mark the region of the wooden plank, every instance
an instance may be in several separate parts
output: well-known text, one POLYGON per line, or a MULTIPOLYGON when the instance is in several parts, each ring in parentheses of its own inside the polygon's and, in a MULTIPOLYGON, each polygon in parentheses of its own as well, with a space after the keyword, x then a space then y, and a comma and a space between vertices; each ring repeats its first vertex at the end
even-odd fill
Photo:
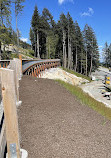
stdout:
POLYGON ((23 55, 19 54, 19 58, 21 62, 21 72, 22 70, 22 56, 23 55))
POLYGON ((15 60, 11 60, 10 63, 10 69, 13 70, 14 70, 14 76, 15 84, 16 96, 16 100, 18 104, 19 102, 19 75, 17 70, 18 66, 17 68, 17 62, 15 60))
POLYGON ((18 122, 16 106, 16 100, 15 85, 14 74, 14 70, 10 70, 5 68, 1 68, 0 70, 1 76, 1 80, 2 94, 4 109, 5 122, 6 128, 6 134, 7 146, 8 154, 8 158, 11 158, 11 152, 10 147, 13 143, 16 147, 16 150, 17 158, 20 158, 20 146, 19 139, 18 126, 18 122))
POLYGON ((0 158, 4 158, 4 154, 6 145, 6 135, 5 126, 5 122, 3 122, 2 129, 0 135, 0 158))
POLYGON ((14 58, 14 60, 16 63, 16 70, 19 80, 21 80, 22 74, 21 64, 21 60, 16 58, 14 58))

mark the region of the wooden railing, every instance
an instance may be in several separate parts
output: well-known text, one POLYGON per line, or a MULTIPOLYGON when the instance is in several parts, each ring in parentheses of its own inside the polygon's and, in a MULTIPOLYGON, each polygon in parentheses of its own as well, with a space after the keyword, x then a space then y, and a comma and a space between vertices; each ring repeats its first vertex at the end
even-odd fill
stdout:
POLYGON ((6 142, 7 144, 8 158, 11 158, 13 153, 13 145, 15 145, 16 149, 15 148, 16 152, 17 158, 20 158, 20 149, 18 129, 18 124, 16 107, 19 103, 18 104, 19 100, 19 80, 22 75, 21 65, 21 61, 18 59, 13 59, 15 60, 7 61, 1 61, 2 66, 4 64, 3 68, 0 69, 1 87, 2 95, 2 99, 4 110, 2 117, 0 119, 0 158, 4 158, 5 153, 6 149, 6 142), (11 145, 12 147, 12 154, 11 151, 11 145), (6 64, 5 66, 6 62, 8 62, 7 65, 6 64), (8 65, 8 68, 4 68, 7 67, 8 65), (5 117, 5 121, 4 119, 5 117))
POLYGON ((44 69, 55 68, 59 66, 60 66, 60 59, 53 59, 51 60, 50 58, 49 60, 45 60, 35 61, 32 62, 31 60, 30 63, 26 63, 23 68, 22 71, 23 69, 23 74, 25 75, 29 75, 34 77, 38 77, 42 75, 40 74, 44 71, 46 70, 44 69))
POLYGON ((3 67, 4 68, 8 68, 6 67, 10 64, 10 60, 0 60, 0 68, 3 67))

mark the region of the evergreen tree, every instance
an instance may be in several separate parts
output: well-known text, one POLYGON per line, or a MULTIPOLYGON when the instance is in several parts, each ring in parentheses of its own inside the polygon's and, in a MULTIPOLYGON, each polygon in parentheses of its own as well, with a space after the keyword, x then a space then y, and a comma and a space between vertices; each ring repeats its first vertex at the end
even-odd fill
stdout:
POLYGON ((24 6, 21 4, 26 1, 25 0, 14 0, 15 6, 15 13, 16 21, 16 25, 17 39, 17 44, 19 47, 19 36, 18 23, 17 25, 18 20, 18 16, 23 10, 24 6))
POLYGON ((39 36, 40 22, 40 17, 37 6, 35 6, 34 13, 33 14, 31 23, 33 32, 34 32, 34 37, 35 41, 34 39, 35 43, 34 41, 35 47, 35 57, 36 57, 40 58, 39 49, 39 36))
POLYGON ((34 33, 31 27, 30 29, 30 35, 29 33, 31 44, 31 49, 33 49, 34 45, 34 33))
POLYGON ((63 66, 65 69, 67 65, 66 64, 67 60, 66 62, 67 55, 66 50, 66 45, 67 31, 67 20, 66 16, 62 13, 60 16, 60 21, 58 21, 58 29, 60 36, 61 39, 62 37, 62 40, 58 40, 62 42, 62 58, 63 66))
POLYGON ((88 75, 89 71, 91 75, 91 72, 95 70, 98 66, 99 60, 99 55, 98 46, 95 34, 92 28, 86 24, 83 32, 84 38, 84 43, 86 55, 86 75, 88 75))
POLYGON ((67 16, 67 32, 68 46, 67 51, 68 49, 68 69, 72 69, 73 64, 72 61, 73 63, 72 58, 72 54, 73 40, 75 40, 75 35, 74 37, 75 33, 75 29, 73 20, 68 11, 67 16))
POLYGON ((82 66, 81 63, 82 65, 81 61, 82 63, 82 54, 81 54, 83 50, 83 39, 81 31, 79 26, 76 20, 75 25, 75 43, 74 41, 75 47, 75 55, 74 53, 75 59, 74 58, 75 64, 75 69, 74 67, 75 71, 81 72, 80 71, 80 66, 82 66))
POLYGON ((7 31, 6 26, 10 26, 10 20, 11 14, 10 5, 11 1, 9 0, 0 0, 0 61, 1 59, 1 43, 5 44, 4 45, 4 49, 5 47, 6 41, 9 42, 10 41, 7 33, 8 29, 7 31))
POLYGON ((104 63, 106 67, 109 67, 111 64, 110 65, 111 61, 111 43, 109 47, 107 42, 106 41, 104 48, 103 49, 104 63))

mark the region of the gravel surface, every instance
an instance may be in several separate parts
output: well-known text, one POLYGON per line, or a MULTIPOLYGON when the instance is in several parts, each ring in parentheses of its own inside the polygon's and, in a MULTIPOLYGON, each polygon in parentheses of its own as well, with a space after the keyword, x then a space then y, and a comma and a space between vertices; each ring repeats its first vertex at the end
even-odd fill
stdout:
POLYGON ((19 125, 20 131, 21 147, 27 150, 30 158, 111 158, 111 121, 105 119, 99 114, 88 107, 83 105, 71 94, 64 88, 54 81, 46 79, 37 79, 30 76, 24 76, 20 82, 20 99, 24 103, 18 108, 19 125))

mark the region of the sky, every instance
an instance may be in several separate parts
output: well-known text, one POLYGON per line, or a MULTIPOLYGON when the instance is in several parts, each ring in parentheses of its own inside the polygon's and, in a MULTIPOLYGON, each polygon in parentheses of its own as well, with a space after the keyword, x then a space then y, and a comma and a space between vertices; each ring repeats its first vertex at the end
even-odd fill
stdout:
MULTIPOLYGON (((19 15, 18 20, 18 28, 20 31, 22 40, 27 42, 30 43, 29 36, 29 32, 31 24, 31 20, 34 10, 35 5, 37 5, 40 15, 42 12, 43 8, 47 8, 50 11, 56 22, 58 21, 61 13, 67 14, 68 10, 74 21, 77 20, 81 29, 82 30, 83 30, 86 23, 93 28, 94 31, 96 35, 100 52, 100 55, 106 41, 107 41, 109 45, 111 42, 111 0, 66 0, 25 0, 24 5, 25 6, 21 15, 19 15)), ((15 21, 14 10, 12 10, 12 26, 15 31, 15 21)), ((102 55, 99 57, 102 58, 102 55)))

